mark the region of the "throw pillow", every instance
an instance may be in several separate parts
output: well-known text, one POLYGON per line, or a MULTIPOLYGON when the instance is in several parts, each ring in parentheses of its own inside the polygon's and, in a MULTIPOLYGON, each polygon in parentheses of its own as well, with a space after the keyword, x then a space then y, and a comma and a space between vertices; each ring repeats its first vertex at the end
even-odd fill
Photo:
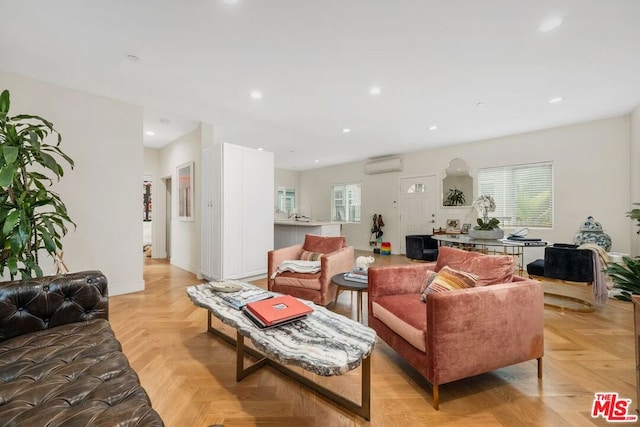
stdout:
POLYGON ((427 295, 431 293, 444 292, 459 289, 471 288, 474 287, 477 280, 477 276, 473 274, 453 269, 447 266, 445 266, 436 274, 432 276, 425 290, 422 295, 421 299, 426 302, 427 295))
POLYGON ((437 273, 436 272, 431 270, 427 270, 425 279, 422 285, 421 284, 420 293, 424 293, 427 287, 437 273))
POLYGON ((458 268, 471 273, 478 277, 476 286, 483 286, 511 282, 513 279, 513 274, 515 259, 509 255, 484 255, 484 256, 467 260, 458 268))
POLYGON ((314 261, 318 261, 322 257, 322 253, 307 251, 303 250, 300 256, 300 260, 314 261))
POLYGON ((346 238, 343 236, 323 236, 310 234, 306 234, 304 243, 303 244, 303 250, 313 252, 328 254, 336 251, 346 246, 346 238))

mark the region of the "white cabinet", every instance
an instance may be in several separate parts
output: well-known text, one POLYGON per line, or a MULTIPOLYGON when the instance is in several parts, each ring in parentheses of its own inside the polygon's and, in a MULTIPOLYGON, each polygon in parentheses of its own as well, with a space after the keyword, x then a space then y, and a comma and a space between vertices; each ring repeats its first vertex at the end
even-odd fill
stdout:
POLYGON ((231 144, 217 144, 210 148, 203 149, 202 158, 202 222, 201 275, 209 280, 240 279, 267 274, 267 252, 273 248, 273 232, 274 210, 273 203, 274 181, 274 166, 273 153, 266 152, 231 144))

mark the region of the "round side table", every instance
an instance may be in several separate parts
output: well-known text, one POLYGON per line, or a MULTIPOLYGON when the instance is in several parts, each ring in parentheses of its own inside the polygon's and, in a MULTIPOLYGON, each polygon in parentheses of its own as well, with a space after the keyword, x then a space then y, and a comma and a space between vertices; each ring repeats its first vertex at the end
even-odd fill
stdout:
POLYGON ((362 293, 368 291, 368 284, 345 279, 344 274, 346 273, 340 273, 332 276, 332 282, 338 287, 333 305, 334 309, 338 301, 337 300, 338 296, 341 291, 346 290, 357 293, 357 321, 360 322, 362 317, 362 293))

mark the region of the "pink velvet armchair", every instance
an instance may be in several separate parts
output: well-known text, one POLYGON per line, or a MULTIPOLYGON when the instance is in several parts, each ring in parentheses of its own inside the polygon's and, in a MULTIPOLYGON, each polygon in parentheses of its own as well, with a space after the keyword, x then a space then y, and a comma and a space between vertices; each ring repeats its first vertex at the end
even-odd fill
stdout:
POLYGON ((312 301, 317 304, 325 306, 334 301, 338 287, 331 280, 335 274, 351 271, 354 267, 355 260, 354 255, 354 248, 346 245, 346 239, 342 236, 323 236, 307 234, 304 243, 274 250, 268 252, 268 290, 287 294, 312 301), (316 273, 304 273, 287 271, 278 273, 278 267, 283 261, 304 259, 318 259, 320 263, 320 271, 316 273))
POLYGON ((534 359, 538 361, 538 377, 541 378, 544 346, 543 289, 538 281, 513 276, 513 259, 509 256, 487 255, 441 246, 437 262, 397 266, 369 267, 368 308, 368 325, 432 385, 434 409, 439 408, 439 385, 491 371, 503 367, 534 359), (427 294, 424 303, 420 297, 428 278, 445 265, 458 270, 473 273, 479 279, 474 287, 427 294))

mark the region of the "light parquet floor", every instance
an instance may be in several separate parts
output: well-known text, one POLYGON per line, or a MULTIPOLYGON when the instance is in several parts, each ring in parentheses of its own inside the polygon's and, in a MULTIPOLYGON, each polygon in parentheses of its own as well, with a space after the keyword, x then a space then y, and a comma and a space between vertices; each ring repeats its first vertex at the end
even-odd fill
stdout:
MULTIPOLYGON (((595 392, 618 392, 623 398, 631 398, 635 410, 635 363, 632 304, 613 300, 593 313, 574 313, 545 309, 545 352, 542 381, 536 377, 536 361, 531 361, 452 383, 440 387, 440 411, 432 408, 430 386, 380 339, 372 357, 371 423, 332 404, 270 368, 263 368, 239 383, 235 382, 235 355, 233 347, 206 333, 206 311, 192 305, 185 292, 186 287, 199 282, 194 275, 170 265, 166 261, 146 259, 144 276, 147 288, 143 292, 110 297, 110 320, 127 356, 149 394, 154 407, 164 419, 167 426, 209 426, 217 424, 227 426, 403 426, 580 426, 609 425, 603 418, 591 419, 590 412, 595 392)), ((320 379, 322 383, 357 401, 359 390, 360 368, 347 375, 320 379)), ((544 284, 549 288, 593 301, 590 290, 583 285, 544 284)), ((338 299, 337 312, 355 318, 356 297, 345 291, 338 299)), ((408 262, 405 256, 379 256, 376 265, 408 262)), ((265 287, 266 279, 254 283, 265 287)))

